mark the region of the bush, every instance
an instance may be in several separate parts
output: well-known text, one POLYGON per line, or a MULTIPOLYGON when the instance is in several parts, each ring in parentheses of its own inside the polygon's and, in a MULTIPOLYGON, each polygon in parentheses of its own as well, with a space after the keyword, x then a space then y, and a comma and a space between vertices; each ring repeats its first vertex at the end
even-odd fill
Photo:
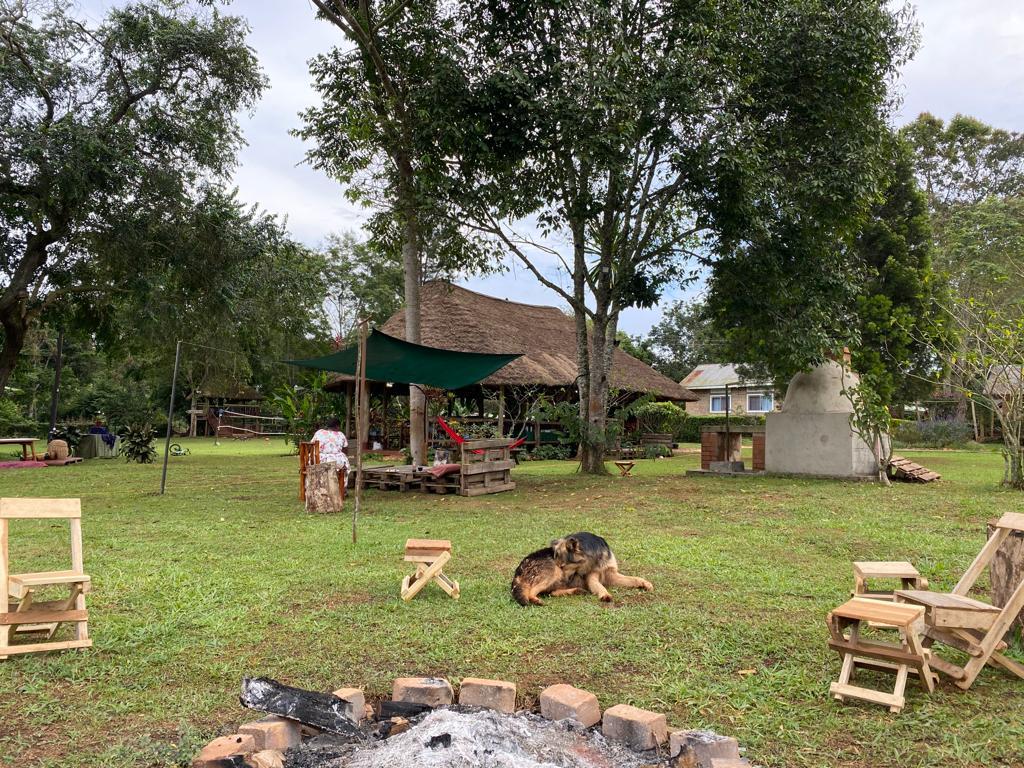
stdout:
POLYGON ((966 446, 973 438, 973 427, 965 422, 951 421, 923 421, 893 420, 892 439, 896 447, 952 448, 966 446))
POLYGON ((83 436, 83 429, 78 425, 66 422, 57 424, 51 432, 48 439, 52 440, 57 439, 65 441, 72 452, 76 452, 83 436))
POLYGON ((649 444, 644 447, 644 458, 648 459, 663 458, 671 457, 673 455, 672 448, 666 445, 661 444, 649 444))
POLYGON ((565 460, 573 458, 573 451, 569 446, 563 445, 542 445, 525 455, 530 460, 565 460))
POLYGON ((144 464, 151 463, 156 459, 157 454, 153 445, 154 437, 154 431, 151 425, 147 424, 131 425, 123 429, 121 433, 121 449, 127 462, 133 461, 144 464))
MULTIPOLYGON (((723 425, 727 422, 725 415, 687 415, 674 434, 674 439, 678 442, 700 443, 700 427, 712 425, 723 425)), ((738 427, 763 426, 765 422, 765 416, 760 416, 746 415, 742 416, 730 416, 729 423, 738 427)))
POLYGON ((638 425, 638 433, 670 433, 675 434, 683 425, 687 417, 685 411, 678 405, 668 402, 648 402, 638 407, 634 412, 638 425))
POLYGON ((0 435, 7 436, 29 437, 38 435, 46 428, 37 422, 23 416, 19 407, 11 399, 0 398, 0 435))

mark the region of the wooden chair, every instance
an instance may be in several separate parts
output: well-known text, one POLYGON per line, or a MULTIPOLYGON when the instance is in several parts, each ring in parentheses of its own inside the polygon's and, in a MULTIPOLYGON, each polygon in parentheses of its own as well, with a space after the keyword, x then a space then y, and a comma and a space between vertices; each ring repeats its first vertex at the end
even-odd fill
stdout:
POLYGON ((91 578, 84 573, 80 499, 0 498, 0 587, 2 591, 4 612, 0 614, 0 661, 10 655, 87 647, 93 645, 88 633, 88 618, 84 594, 90 590, 91 578), (9 522, 18 519, 68 519, 70 530, 71 570, 12 574, 9 567, 9 522), (48 601, 35 601, 35 592, 48 587, 68 587, 68 598, 48 601), (62 623, 74 623, 74 640, 51 641, 62 623), (43 641, 19 644, 10 642, 18 635, 35 635, 44 634, 43 641))
POLYGON ((299 479, 300 483, 299 492, 299 501, 305 501, 305 484, 307 468, 320 463, 320 443, 317 441, 303 441, 299 443, 299 479))
POLYGON ((924 646, 922 637, 924 609, 920 607, 864 598, 854 597, 828 614, 827 623, 831 637, 828 645, 840 654, 843 661, 839 680, 830 686, 830 693, 839 701, 854 698, 887 706, 895 714, 905 706, 905 689, 909 673, 917 673, 923 687, 930 692, 934 690, 935 676, 930 667, 931 654, 924 646), (855 685, 851 682, 858 667, 894 672, 896 677, 892 693, 877 690, 855 685), (899 644, 863 639, 860 634, 861 622, 893 628, 899 631, 899 644))
POLYGON ((995 531, 951 592, 945 593, 922 590, 897 590, 896 597, 897 602, 924 607, 926 645, 938 642, 967 653, 970 658, 963 667, 933 655, 932 666, 953 679, 956 685, 965 690, 970 688, 977 676, 986 664, 998 665, 1024 680, 1024 665, 1007 658, 1001 651, 1007 648, 1003 638, 1024 606, 1024 579, 1017 585, 1004 606, 1000 608, 967 596, 979 577, 990 564, 1006 539, 1015 532, 1024 532, 1024 513, 1006 513, 994 524, 995 531))
POLYGON ((406 543, 404 561, 417 563, 416 575, 404 577, 401 587, 402 600, 408 602, 431 581, 435 581, 442 590, 457 600, 460 594, 459 584, 451 579, 443 573, 443 568, 451 558, 451 542, 446 540, 409 539, 406 543))

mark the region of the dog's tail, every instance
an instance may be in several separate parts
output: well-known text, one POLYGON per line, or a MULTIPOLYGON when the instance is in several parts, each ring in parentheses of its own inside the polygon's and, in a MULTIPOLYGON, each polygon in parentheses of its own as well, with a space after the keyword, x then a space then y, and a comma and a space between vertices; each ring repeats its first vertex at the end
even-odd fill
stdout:
POLYGON ((528 606, 529 602, 526 597, 523 582, 519 577, 513 579, 511 590, 513 598, 522 606, 528 606))

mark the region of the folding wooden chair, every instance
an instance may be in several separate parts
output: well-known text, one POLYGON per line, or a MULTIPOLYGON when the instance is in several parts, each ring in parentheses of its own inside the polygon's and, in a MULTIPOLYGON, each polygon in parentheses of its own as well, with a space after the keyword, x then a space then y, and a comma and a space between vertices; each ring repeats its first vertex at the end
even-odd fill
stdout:
POLYGON ((460 594, 458 582, 452 580, 443 573, 443 567, 451 558, 451 541, 445 540, 408 539, 406 543, 404 561, 417 563, 417 570, 414 576, 405 576, 401 586, 401 596, 404 601, 408 602, 431 581, 435 581, 442 590, 457 600, 460 594))
POLYGON ((90 647, 92 643, 88 633, 88 618, 84 594, 90 590, 91 578, 84 573, 80 499, 0 498, 0 590, 4 599, 4 612, 0 614, 0 661, 10 655, 76 648, 90 647), (13 574, 9 570, 9 522, 17 519, 68 519, 70 530, 71 570, 13 574), (48 601, 35 601, 35 592, 50 587, 68 587, 68 598, 48 601), (74 623, 74 640, 51 641, 62 623, 74 623), (10 641, 19 635, 36 635, 43 634, 43 642, 15 644, 10 641))
POLYGON ((828 614, 827 623, 831 637, 828 645, 840 654, 843 661, 839 680, 830 686, 830 693, 839 701, 854 698, 888 706, 891 712, 898 713, 905 706, 905 689, 909 673, 916 673, 923 687, 930 692, 934 690, 935 677, 930 667, 930 652, 924 648, 922 640, 924 608, 859 597, 854 597, 828 614), (894 672, 896 677, 892 693, 877 690, 855 685, 851 682, 858 667, 894 672), (862 621, 898 630, 900 643, 865 640, 860 633, 862 621))
POLYGON ((985 664, 998 665, 1024 680, 1024 665, 1007 658, 1001 651, 1007 648, 1003 638, 1024 606, 1024 578, 1016 587, 1004 606, 1000 608, 967 596, 979 577, 990 564, 1007 537, 1016 532, 1024 532, 1024 513, 1005 513, 995 524, 995 531, 950 594, 923 590, 897 590, 896 595, 897 602, 921 606, 925 609, 926 645, 939 642, 967 653, 971 657, 963 667, 933 655, 931 664, 937 670, 951 677, 959 688, 969 689, 985 664))

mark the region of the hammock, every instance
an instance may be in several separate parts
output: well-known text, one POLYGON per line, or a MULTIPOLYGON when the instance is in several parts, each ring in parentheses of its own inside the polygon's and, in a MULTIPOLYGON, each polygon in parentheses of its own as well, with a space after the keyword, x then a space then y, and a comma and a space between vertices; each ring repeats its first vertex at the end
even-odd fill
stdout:
MULTIPOLYGON (((466 442, 466 438, 455 431, 443 418, 439 416, 436 421, 444 431, 457 445, 461 446, 466 442)), ((521 437, 512 443, 508 448, 512 449, 518 448, 526 442, 526 438, 521 437)), ((482 449, 472 451, 475 453, 483 453, 482 449)))

